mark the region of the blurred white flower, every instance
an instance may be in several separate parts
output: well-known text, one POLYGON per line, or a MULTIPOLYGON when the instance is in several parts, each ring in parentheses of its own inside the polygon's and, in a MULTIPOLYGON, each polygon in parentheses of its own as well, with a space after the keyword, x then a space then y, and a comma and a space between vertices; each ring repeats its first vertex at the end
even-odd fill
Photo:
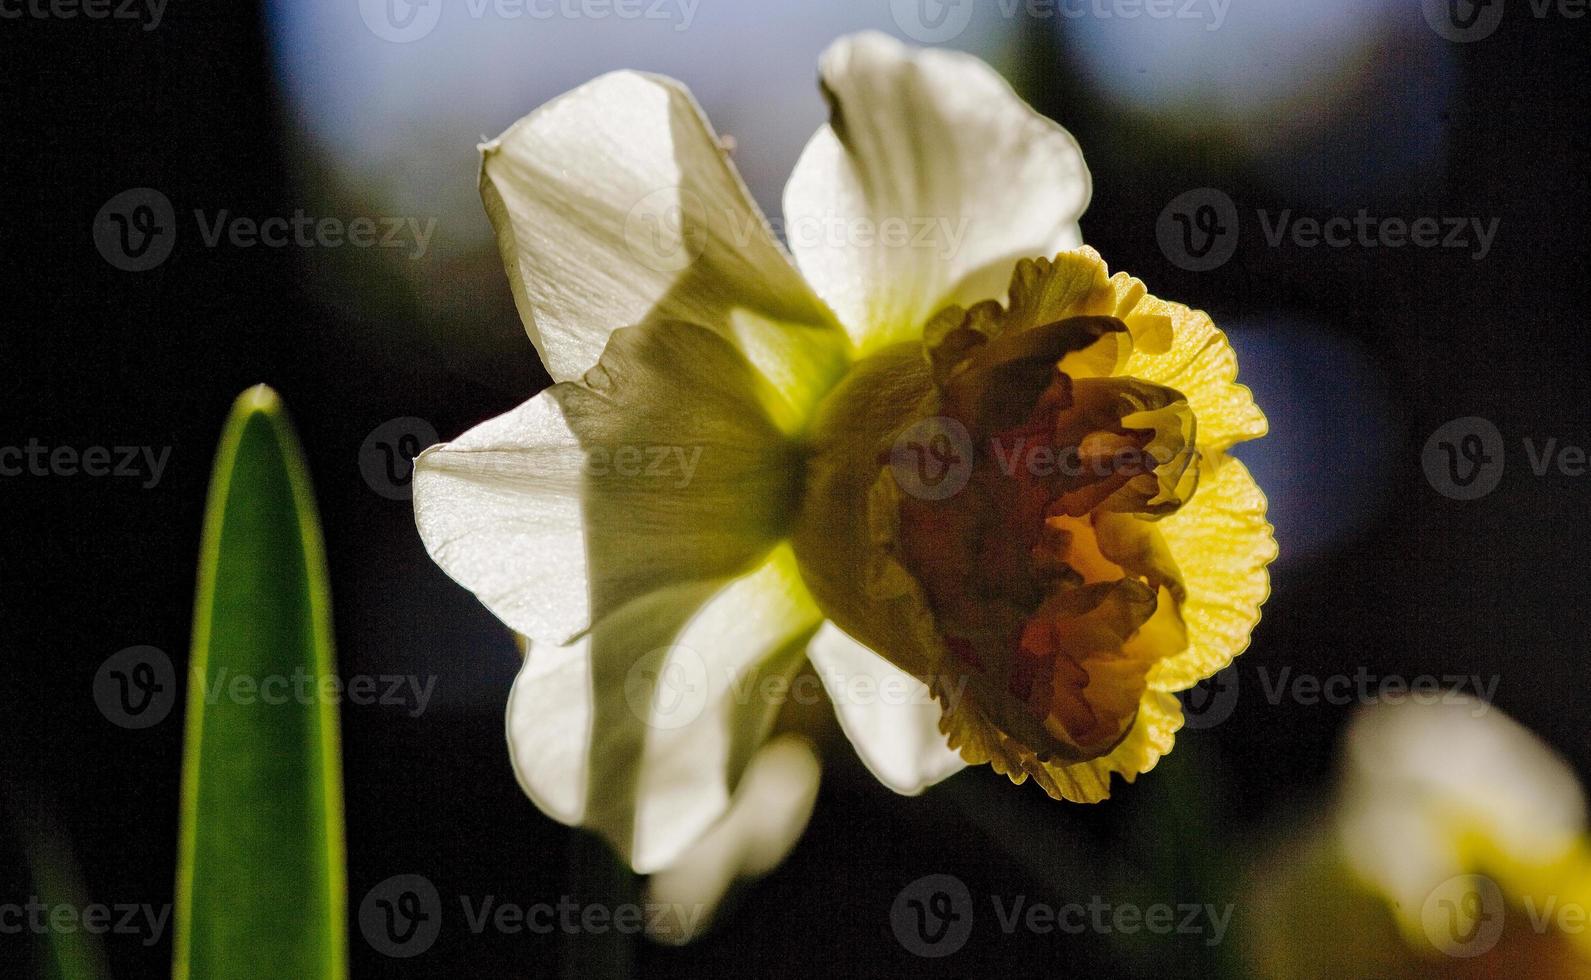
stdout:
POLYGON ((1359 976, 1431 978, 1549 977, 1591 979, 1591 853, 1584 794, 1569 766, 1536 737, 1491 705, 1451 694, 1438 703, 1377 704, 1361 711, 1348 728, 1336 800, 1322 816, 1287 829, 1254 866, 1246 893, 1246 954, 1257 975, 1289 980, 1359 976))
MULTIPOLYGON (((1529 731, 1491 705, 1455 693, 1434 704, 1403 703, 1360 712, 1348 730, 1341 801, 1336 817, 1342 850, 1350 866, 1366 882, 1392 901, 1411 936, 1423 937, 1422 909, 1439 886, 1458 875, 1486 874, 1510 895, 1550 894, 1558 890, 1569 870, 1586 869, 1587 812, 1585 796, 1570 766, 1529 731)), ((1574 888, 1591 899, 1591 881, 1574 888)))

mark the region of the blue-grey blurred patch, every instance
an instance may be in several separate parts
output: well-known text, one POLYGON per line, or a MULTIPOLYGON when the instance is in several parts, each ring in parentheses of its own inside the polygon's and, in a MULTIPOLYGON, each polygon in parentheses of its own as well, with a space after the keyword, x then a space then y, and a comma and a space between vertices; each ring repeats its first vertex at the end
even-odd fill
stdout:
POLYGON ((404 332, 424 339, 450 372, 493 390, 520 396, 529 394, 530 355, 477 190, 478 144, 558 95, 612 70, 637 69, 675 77, 688 85, 720 134, 734 139, 734 161, 766 214, 777 220, 784 185, 802 149, 828 114, 816 82, 818 56, 838 35, 874 28, 908 39, 935 24, 944 46, 971 51, 1007 70, 1016 47, 1007 43, 1023 22, 995 5, 969 0, 913 0, 926 6, 845 0, 801 4, 769 0, 266 0, 266 16, 278 80, 293 128, 297 194, 327 216, 402 215, 434 223, 434 234, 423 260, 395 262, 393 251, 334 257, 356 268, 306 261, 309 282, 327 306, 344 312, 350 339, 380 358, 404 332))
MULTIPOLYGON (((347 0, 316 4, 267 0, 267 16, 281 84, 312 149, 401 213, 463 213, 472 219, 455 238, 488 240, 490 233, 476 194, 477 141, 497 134, 538 105, 605 72, 627 68, 661 73, 684 81, 704 106, 718 131, 736 138, 736 162, 766 212, 777 215, 784 181, 807 140, 828 113, 815 85, 818 55, 837 36, 869 28, 911 39, 891 5, 842 2, 794 4, 777 0, 347 0)), ((1021 24, 989 7, 945 43, 1000 64, 1001 44, 1021 24)))
POLYGON ((1281 547, 1276 569, 1309 561, 1367 528, 1389 500, 1393 461, 1404 437, 1404 424, 1387 375, 1368 348, 1313 324, 1277 317, 1222 323, 1239 357, 1239 381, 1247 385, 1270 422, 1268 436, 1239 446, 1234 453, 1246 463, 1268 498, 1270 519, 1281 547))
POLYGON ((1307 204, 1363 203, 1402 193, 1412 178, 1425 179, 1444 151, 1444 114, 1454 94, 1458 73, 1454 49, 1427 27, 1416 4, 1390 0, 1319 3, 1314 0, 1187 0, 1146 5, 1135 0, 1041 0, 1033 10, 1051 10, 1050 18, 1065 40, 1066 57, 1091 81, 1099 98, 1174 135, 1210 137, 1245 152, 1280 192, 1307 204))

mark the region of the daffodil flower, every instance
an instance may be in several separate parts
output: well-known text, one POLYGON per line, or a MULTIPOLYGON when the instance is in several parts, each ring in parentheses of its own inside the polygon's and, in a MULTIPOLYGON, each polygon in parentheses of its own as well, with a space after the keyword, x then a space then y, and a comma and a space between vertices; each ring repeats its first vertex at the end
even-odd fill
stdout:
MULTIPOLYGON (((1494 706, 1451 693, 1438 704, 1407 703, 1364 710, 1349 728, 1342 794, 1336 822, 1342 852, 1359 880, 1391 903, 1412 945, 1422 949, 1433 937, 1442 951, 1461 956, 1482 951, 1459 948, 1472 919, 1501 911, 1463 900, 1470 889, 1456 888, 1455 876, 1482 875, 1497 888, 1493 898, 1516 905, 1527 898, 1542 920, 1567 907, 1583 923, 1591 907, 1591 834, 1585 795, 1569 765, 1534 734, 1494 706), (1447 928, 1450 915, 1459 921, 1457 937, 1447 928)), ((1574 976, 1591 976, 1591 937, 1580 927, 1563 931, 1578 946, 1574 976)))
POLYGON ((862 762, 891 789, 912 795, 968 764, 986 764, 1066 800, 1102 800, 1115 772, 1130 781, 1169 750, 1182 718, 1175 694, 1220 669, 1245 647, 1269 588, 1265 565, 1276 554, 1262 494, 1228 448, 1266 431, 1224 336, 1204 314, 1155 297, 1080 243, 1091 180, 1072 136, 1025 105, 988 65, 958 52, 912 50, 878 34, 840 39, 823 55, 820 80, 833 113, 798 160, 784 197, 786 250, 763 218, 696 103, 678 82, 634 72, 607 74, 545 105, 482 147, 481 189, 527 331, 555 384, 526 404, 420 456, 414 483, 418 527, 432 557, 530 645, 507 710, 511 758, 525 790, 546 814, 600 831, 643 873, 666 867, 723 816, 799 673, 816 673, 862 762))
POLYGON ((1585 795, 1568 763, 1528 730, 1492 705, 1448 691, 1439 702, 1382 703, 1362 708, 1348 729, 1335 799, 1308 823, 1291 831, 1252 869, 1246 901, 1249 936, 1244 948, 1257 975, 1287 979, 1353 975, 1422 978, 1538 977, 1591 978, 1591 936, 1584 927, 1591 904, 1591 834, 1585 795))

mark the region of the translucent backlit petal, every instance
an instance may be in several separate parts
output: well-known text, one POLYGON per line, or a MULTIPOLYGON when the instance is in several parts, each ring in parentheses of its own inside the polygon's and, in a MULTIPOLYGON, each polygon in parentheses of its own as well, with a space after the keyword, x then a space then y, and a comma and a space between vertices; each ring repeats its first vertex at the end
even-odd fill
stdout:
POLYGON ((669 866, 725 813, 746 766, 767 738, 779 705, 755 693, 763 676, 792 677, 802 664, 805 645, 821 618, 802 586, 788 547, 780 547, 752 573, 727 583, 695 582, 649 592, 604 616, 585 636, 565 646, 532 642, 508 703, 507 729, 514 769, 525 791, 550 817, 599 832, 643 874, 669 866))
POLYGON ((943 723, 952 743, 969 764, 989 763, 995 771, 1009 776, 1018 785, 1030 777, 1053 798, 1086 803, 1100 802, 1110 796, 1112 774, 1119 774, 1131 783, 1137 775, 1148 771, 1171 749, 1183 719, 1179 702, 1170 694, 1147 690, 1139 705, 1138 718, 1126 736, 1110 753, 1084 762, 1065 764, 1042 761, 1030 747, 1001 730, 972 705, 957 705, 947 701, 943 723))
POLYGON ((1126 322, 1135 339, 1134 349, 1119 373, 1176 389, 1187 397, 1197 419, 1200 452, 1209 455, 1222 452, 1238 442, 1263 436, 1268 427, 1248 388, 1236 383, 1237 359, 1227 339, 1204 312, 1147 295, 1142 283, 1120 272, 1110 280, 1118 293, 1116 315, 1126 322), (1166 342, 1169 324, 1169 349, 1158 353, 1159 346, 1166 342))
POLYGON ((414 496, 418 529, 433 559, 513 629, 536 639, 565 644, 604 615, 654 590, 684 582, 715 581, 746 572, 784 535, 796 503, 799 469, 795 451, 763 409, 767 384, 728 341, 703 327, 668 323, 620 330, 585 381, 560 383, 513 411, 423 453, 415 463, 414 496))
POLYGON ((1077 224, 1092 191, 1080 150, 1070 134, 1026 105, 991 67, 971 56, 943 49, 915 50, 881 34, 869 33, 839 39, 823 56, 820 72, 833 115, 807 146, 786 188, 784 207, 791 248, 803 273, 834 309, 859 347, 869 351, 919 332, 931 315, 950 303, 968 304, 1002 295, 1016 259, 1074 248, 1082 241, 1077 224))
POLYGON ((807 651, 813 667, 823 682, 843 728, 867 768, 884 784, 899 793, 912 796, 961 769, 965 764, 958 754, 950 749, 939 727, 940 709, 925 684, 853 639, 829 622, 814 637, 807 651))
MULTIPOLYGON (((1265 497, 1240 460, 1230 457, 1204 458, 1197 492, 1180 510, 1160 520, 1156 527, 1182 576, 1186 596, 1180 607, 1189 645, 1184 652, 1160 662, 1149 674, 1150 687, 1162 691, 1184 690, 1221 669, 1246 648, 1270 589, 1268 564, 1278 554, 1272 526, 1267 522, 1265 497)), ((1200 417, 1200 436, 1205 431, 1200 417)))
POLYGON ((555 381, 576 379, 597 362, 612 331, 628 325, 675 319, 698 323, 731 337, 748 329, 767 334, 747 343, 747 351, 777 372, 780 350, 810 342, 838 350, 844 344, 831 315, 790 264, 695 101, 681 84, 662 77, 626 71, 602 76, 540 107, 483 147, 480 189, 527 332, 555 381))

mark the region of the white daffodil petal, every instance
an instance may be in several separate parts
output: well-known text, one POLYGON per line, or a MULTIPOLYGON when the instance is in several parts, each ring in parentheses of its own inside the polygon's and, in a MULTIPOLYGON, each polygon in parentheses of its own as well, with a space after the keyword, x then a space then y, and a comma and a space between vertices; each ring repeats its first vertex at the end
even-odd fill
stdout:
POLYGON ((1579 847, 1587 828, 1587 801, 1570 766, 1532 733, 1491 704, 1450 693, 1439 703, 1382 703, 1359 711, 1348 731, 1343 802, 1337 815, 1344 853, 1357 872, 1400 902, 1405 913, 1418 917, 1423 897, 1448 877, 1475 870, 1465 860, 1480 841, 1491 849, 1489 872, 1507 878, 1522 869, 1552 865, 1579 847))
POLYGON ((566 647, 532 642, 508 703, 507 729, 514 769, 525 791, 550 817, 599 832, 641 873, 651 873, 672 863, 724 814, 746 768, 767 736, 780 704, 760 694, 769 675, 788 679, 800 666, 805 643, 821 618, 801 584, 789 546, 780 546, 752 573, 724 584, 698 581, 648 593, 601 619, 590 632, 566 647))
POLYGON ((648 920, 646 930, 650 939, 680 945, 699 936, 712 919, 713 912, 735 881, 764 875, 781 863, 803 834, 815 804, 822 766, 806 739, 793 735, 779 736, 760 749, 743 776, 727 814, 674 863, 650 877, 646 894, 648 906, 662 913, 648 920))
POLYGON ((1090 177, 1072 135, 1025 104, 992 68, 971 56, 946 50, 913 50, 882 34, 867 33, 840 39, 823 56, 820 75, 833 115, 807 146, 786 188, 784 206, 790 247, 802 272, 838 315, 855 342, 866 351, 909 336, 945 305, 1002 297, 1015 261, 1074 248, 1083 241, 1077 223, 1091 195, 1090 177))
POLYGON ((949 748, 946 736, 939 729, 941 709, 923 682, 895 666, 827 621, 813 638, 806 651, 836 710, 841 726, 867 768, 883 783, 900 794, 915 795, 966 766, 959 754, 949 748))
POLYGON ((793 268, 688 90, 668 78, 625 71, 602 76, 544 105, 483 147, 480 189, 526 329, 554 380, 573 380, 597 362, 612 330, 628 325, 671 319, 690 321, 732 336, 731 314, 741 310, 779 330, 826 344, 837 332, 832 317, 793 268))
POLYGON ((687 582, 719 582, 750 570, 783 535, 796 501, 800 469, 794 449, 763 410, 768 384, 726 339, 700 326, 667 323, 620 330, 584 383, 560 383, 513 411, 474 428, 454 442, 430 448, 416 460, 413 488, 418 529, 433 559, 512 629, 538 640, 565 644, 606 614, 649 592, 687 582))

